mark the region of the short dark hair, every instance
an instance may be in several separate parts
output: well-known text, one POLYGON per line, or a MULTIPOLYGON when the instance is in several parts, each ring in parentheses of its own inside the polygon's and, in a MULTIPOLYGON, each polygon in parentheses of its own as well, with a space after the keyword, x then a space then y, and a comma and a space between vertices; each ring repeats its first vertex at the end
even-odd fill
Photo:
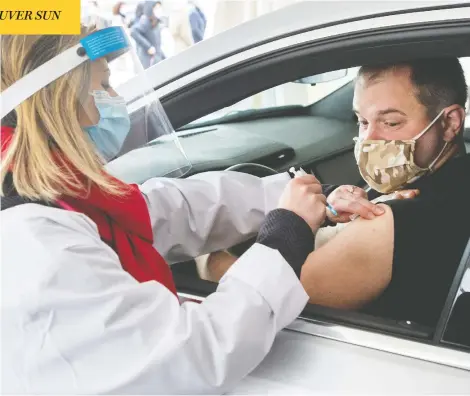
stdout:
POLYGON ((419 59, 396 63, 362 66, 358 72, 358 76, 364 76, 371 80, 378 79, 385 72, 404 67, 409 68, 411 81, 416 89, 416 98, 426 107, 429 119, 434 118, 444 108, 454 104, 457 104, 465 108, 467 99, 467 86, 464 73, 458 58, 454 57, 440 57, 438 58, 419 59))

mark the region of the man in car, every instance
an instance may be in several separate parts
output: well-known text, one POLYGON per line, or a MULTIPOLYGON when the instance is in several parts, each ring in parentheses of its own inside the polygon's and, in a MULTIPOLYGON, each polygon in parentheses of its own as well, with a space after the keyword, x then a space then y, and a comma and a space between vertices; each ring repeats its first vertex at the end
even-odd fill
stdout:
MULTIPOLYGON (((364 67, 360 69, 355 87, 353 106, 359 125, 359 134, 355 149, 355 155, 361 175, 371 188, 367 198, 374 199, 403 188, 419 189, 420 195, 410 200, 389 200, 380 205, 386 213, 371 220, 355 219, 310 255, 302 273, 302 280, 312 303, 339 308, 362 309, 366 312, 399 320, 408 320, 431 326, 437 322, 458 264, 470 235, 470 156, 465 154, 463 135, 467 89, 464 74, 457 58, 439 58, 413 61, 398 64, 364 67)), ((345 194, 358 194, 352 186, 336 188, 327 198, 335 208, 335 201, 345 194)))
MULTIPOLYGON (((433 326, 437 323, 462 253, 470 236, 470 155, 466 155, 463 135, 467 89, 464 74, 457 58, 437 58, 360 68, 355 86, 353 108, 358 118, 359 134, 356 142, 355 155, 361 175, 371 188, 368 194, 357 186, 324 186, 324 192, 329 202, 338 212, 338 216, 329 215, 331 221, 339 224, 317 234, 316 249, 312 252, 302 270, 302 282, 310 297, 310 303, 345 309, 358 309, 374 315, 433 326), (419 195, 412 199, 394 199, 394 193, 405 189, 419 190, 419 195), (374 209, 384 209, 382 214, 375 212, 369 201, 378 202, 374 209), (351 221, 349 214, 356 212, 362 216, 351 221)), ((229 258, 215 256, 220 262, 213 265, 223 268, 229 258)))

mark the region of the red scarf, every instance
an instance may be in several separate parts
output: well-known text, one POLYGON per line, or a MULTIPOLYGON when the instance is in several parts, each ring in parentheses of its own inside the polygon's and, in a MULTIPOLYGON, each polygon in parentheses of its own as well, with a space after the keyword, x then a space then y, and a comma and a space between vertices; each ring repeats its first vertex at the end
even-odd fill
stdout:
MULTIPOLYGON (((139 282, 154 280, 163 285, 176 295, 176 289, 170 268, 163 258, 153 246, 153 235, 148 208, 145 200, 137 185, 132 184, 130 193, 124 197, 115 198, 104 194, 98 187, 93 186, 87 198, 79 198, 63 197, 56 203, 64 209, 83 213, 96 223, 101 239, 111 246, 118 255, 123 268, 139 282)), ((1 127, 2 153, 7 149, 13 136, 14 128, 1 127)), ((123 183, 123 187, 130 187, 123 183)))

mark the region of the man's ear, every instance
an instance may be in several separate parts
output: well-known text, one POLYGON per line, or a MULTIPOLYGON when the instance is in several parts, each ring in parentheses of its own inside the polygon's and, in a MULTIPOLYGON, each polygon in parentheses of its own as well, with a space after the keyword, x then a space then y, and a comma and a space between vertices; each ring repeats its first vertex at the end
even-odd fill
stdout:
POLYGON ((445 126, 444 135, 444 139, 447 143, 451 141, 461 132, 465 119, 466 115, 465 110, 462 106, 455 104, 456 105, 449 106, 444 113, 445 118, 444 121, 445 126))

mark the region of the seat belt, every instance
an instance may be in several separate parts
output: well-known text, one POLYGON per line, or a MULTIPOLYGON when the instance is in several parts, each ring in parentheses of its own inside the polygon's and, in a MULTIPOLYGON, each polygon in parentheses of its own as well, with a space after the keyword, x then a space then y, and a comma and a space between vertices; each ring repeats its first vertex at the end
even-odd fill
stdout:
POLYGON ((60 208, 56 204, 52 203, 42 200, 35 200, 27 198, 21 197, 17 192, 13 184, 13 180, 11 172, 8 172, 5 177, 3 187, 3 191, 5 195, 1 197, 1 201, 0 203, 1 207, 1 211, 18 206, 24 204, 33 203, 51 207, 55 207, 60 208))
POLYGON ((24 204, 33 203, 51 207, 59 207, 49 202, 38 200, 32 200, 22 197, 18 195, 9 195, 11 196, 7 196, 1 197, 1 211, 18 206, 24 204))
MULTIPOLYGON (((1 206, 0 210, 3 211, 23 204, 27 204, 31 203, 45 206, 55 208, 67 210, 60 205, 42 200, 33 200, 16 195, 10 194, 11 195, 1 197, 1 206)), ((100 236, 101 240, 106 244, 112 249, 114 250, 113 244, 105 240, 100 236)), ((17 194, 16 191, 13 190, 14 194, 17 194)))

